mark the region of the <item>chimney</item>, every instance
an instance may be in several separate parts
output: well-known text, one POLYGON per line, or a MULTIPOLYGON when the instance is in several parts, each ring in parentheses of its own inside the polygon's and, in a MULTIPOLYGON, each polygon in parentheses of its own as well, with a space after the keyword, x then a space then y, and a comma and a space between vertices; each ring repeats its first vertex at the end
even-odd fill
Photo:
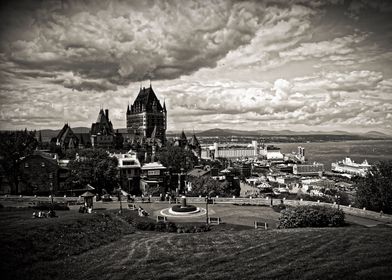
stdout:
POLYGON ((107 109, 105 109, 105 114, 108 121, 109 121, 109 110, 107 109))

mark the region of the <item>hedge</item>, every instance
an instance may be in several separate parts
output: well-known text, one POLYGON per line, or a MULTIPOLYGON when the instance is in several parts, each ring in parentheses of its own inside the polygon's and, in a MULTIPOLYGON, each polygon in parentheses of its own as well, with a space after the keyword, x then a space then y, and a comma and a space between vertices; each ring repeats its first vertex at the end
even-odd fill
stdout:
POLYGON ((333 208, 326 206, 300 206, 294 207, 287 208, 281 211, 281 215, 279 221, 278 228, 288 228, 311 227, 337 227, 345 225, 344 216, 344 212, 340 209, 333 208))

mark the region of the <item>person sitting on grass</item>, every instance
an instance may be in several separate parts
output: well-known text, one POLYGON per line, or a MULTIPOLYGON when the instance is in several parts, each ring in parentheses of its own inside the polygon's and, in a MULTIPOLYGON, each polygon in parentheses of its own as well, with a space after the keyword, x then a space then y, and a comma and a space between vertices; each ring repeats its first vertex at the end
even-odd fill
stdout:
POLYGON ((53 209, 52 209, 50 210, 49 210, 47 214, 49 216, 47 217, 54 218, 58 217, 53 209))

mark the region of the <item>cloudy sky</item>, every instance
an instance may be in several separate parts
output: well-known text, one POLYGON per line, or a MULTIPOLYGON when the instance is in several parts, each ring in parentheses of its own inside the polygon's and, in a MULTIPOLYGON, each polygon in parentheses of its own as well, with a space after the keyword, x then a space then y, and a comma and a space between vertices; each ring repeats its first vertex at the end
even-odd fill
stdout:
POLYGON ((67 121, 72 127, 81 126, 89 127, 96 118, 101 107, 108 108, 115 128, 125 128, 126 105, 134 100, 141 84, 147 87, 150 79, 159 100, 166 100, 169 115, 168 130, 192 129, 202 130, 216 127, 247 130, 263 129, 276 130, 284 129, 299 130, 342 130, 354 132, 378 131, 392 134, 392 1, 313 1, 309 0, 243 1, 65 1, 47 1, 11 1, 1 6, 0 19, 0 129, 30 128, 35 129, 52 128, 59 129, 67 121))

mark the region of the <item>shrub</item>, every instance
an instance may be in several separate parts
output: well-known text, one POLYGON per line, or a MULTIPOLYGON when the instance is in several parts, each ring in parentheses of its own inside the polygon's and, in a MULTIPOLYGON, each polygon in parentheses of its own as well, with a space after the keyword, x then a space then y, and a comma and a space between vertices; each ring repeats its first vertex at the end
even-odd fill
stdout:
POLYGON ((52 206, 53 208, 53 210, 69 210, 69 208, 67 204, 65 203, 56 203, 58 202, 53 203, 53 206, 52 205, 50 202, 38 202, 36 206, 32 207, 34 209, 44 211, 48 211, 52 209, 52 206))
POLYGON ((287 208, 281 211, 281 216, 279 219, 279 223, 278 228, 287 228, 310 227, 322 227, 331 226, 335 227, 344 225, 344 212, 340 209, 322 206, 301 206, 293 208, 287 208))
POLYGON ((155 229, 156 224, 153 222, 149 220, 145 219, 146 220, 137 220, 134 224, 135 228, 140 229, 138 230, 154 231, 155 229))
POLYGON ((284 204, 280 204, 278 205, 274 205, 272 208, 274 211, 279 213, 283 210, 287 208, 286 207, 284 204))
POLYGON ((202 225, 182 225, 178 226, 177 231, 177 233, 191 233, 206 232, 211 230, 210 226, 205 224, 200 224, 202 225))
POLYGON ((155 225, 155 231, 164 232, 166 231, 166 223, 162 221, 158 221, 155 225))
POLYGON ((167 232, 176 232, 177 230, 177 225, 173 222, 167 222, 166 224, 166 228, 167 232))

